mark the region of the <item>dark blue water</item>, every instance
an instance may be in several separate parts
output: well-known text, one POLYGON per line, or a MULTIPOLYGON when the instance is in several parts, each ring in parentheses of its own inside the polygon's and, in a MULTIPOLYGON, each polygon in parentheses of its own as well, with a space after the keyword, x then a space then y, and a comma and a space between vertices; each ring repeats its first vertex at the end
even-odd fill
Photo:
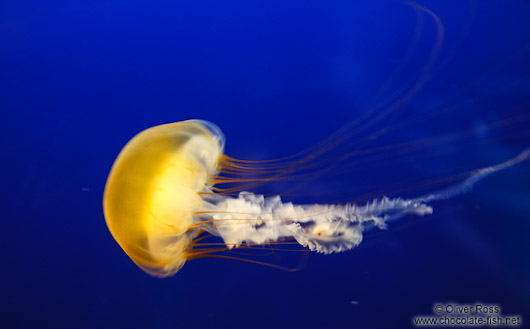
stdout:
POLYGON ((439 18, 445 35, 433 16, 419 5, 388 1, 97 1, 5 2, 0 3, 0 106, 2 154, 1 328, 407 328, 416 314, 431 314, 435 302, 500 304, 503 314, 518 314, 530 322, 530 164, 524 163, 484 180, 470 193, 456 199, 434 203, 435 215, 422 218, 405 218, 384 232, 369 234, 358 249, 335 255, 306 254, 278 255, 265 261, 296 267, 301 261, 302 269, 294 273, 231 260, 198 260, 187 263, 175 277, 163 280, 150 277, 135 266, 108 233, 102 210, 102 195, 107 175, 120 149, 135 133, 154 125, 190 119, 203 119, 216 123, 226 134, 226 153, 237 158, 257 160, 286 156, 315 144, 366 112, 371 119, 388 109, 392 110, 365 130, 340 142, 329 159, 351 150, 413 141, 409 154, 387 152, 363 162, 363 157, 351 158, 310 179, 281 182, 260 187, 256 192, 284 194, 284 200, 302 203, 364 200, 378 196, 415 196, 444 185, 432 181, 503 161, 529 146, 530 70, 530 3, 526 1, 419 1, 439 18), (398 125, 396 129, 370 141, 373 132, 398 125))

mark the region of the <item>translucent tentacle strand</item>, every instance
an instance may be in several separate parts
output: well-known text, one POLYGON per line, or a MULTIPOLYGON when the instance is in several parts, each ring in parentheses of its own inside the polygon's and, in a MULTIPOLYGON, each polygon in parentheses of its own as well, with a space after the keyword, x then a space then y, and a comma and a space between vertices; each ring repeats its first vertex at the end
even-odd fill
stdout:
POLYGON ((426 202, 449 199, 470 191, 476 183, 492 174, 515 165, 528 159, 530 155, 530 148, 527 148, 517 156, 500 164, 479 169, 472 175, 462 182, 458 183, 457 184, 433 193, 414 199, 415 201, 426 202))

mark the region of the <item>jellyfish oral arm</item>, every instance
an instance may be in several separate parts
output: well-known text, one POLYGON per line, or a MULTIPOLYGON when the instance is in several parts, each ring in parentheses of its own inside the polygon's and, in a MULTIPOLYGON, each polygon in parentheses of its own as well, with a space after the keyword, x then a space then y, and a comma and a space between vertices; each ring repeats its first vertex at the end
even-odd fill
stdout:
POLYGON ((432 201, 448 199, 470 191, 477 182, 494 173, 526 160, 530 157, 530 147, 517 156, 505 162, 478 170, 463 182, 421 197, 409 199, 384 197, 370 202, 364 205, 349 204, 343 205, 294 205, 288 202, 284 203, 279 196, 267 198, 244 191, 236 198, 219 195, 213 195, 205 202, 201 213, 208 214, 199 216, 196 226, 223 239, 228 248, 236 247, 245 244, 264 244, 292 237, 300 244, 314 251, 325 253, 340 252, 354 248, 361 243, 365 231, 375 227, 382 229, 387 228, 387 222, 398 219, 406 215, 416 215, 420 216, 432 214, 432 208, 428 203, 432 201))
POLYGON ((283 203, 279 196, 268 198, 243 191, 238 198, 225 198, 215 206, 218 212, 212 216, 213 220, 207 220, 200 227, 210 233, 221 237, 229 248, 238 246, 244 243, 249 244, 264 244, 287 238, 294 238, 297 242, 311 250, 324 253, 340 252, 351 249, 359 244, 362 240, 362 232, 373 227, 384 229, 387 221, 399 218, 407 214, 424 215, 432 213, 432 208, 427 204, 399 198, 392 199, 386 198, 378 199, 361 206, 353 204, 341 205, 294 205, 290 203, 283 203))

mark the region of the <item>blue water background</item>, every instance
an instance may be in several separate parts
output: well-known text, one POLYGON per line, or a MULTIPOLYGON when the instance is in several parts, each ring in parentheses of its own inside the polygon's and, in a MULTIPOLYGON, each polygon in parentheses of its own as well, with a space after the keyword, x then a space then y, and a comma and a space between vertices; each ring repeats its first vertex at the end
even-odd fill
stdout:
MULTIPOLYGON (((407 328, 414 314, 431 314, 434 302, 489 303, 501 305, 504 314, 519 314, 530 323, 530 164, 524 163, 481 182, 473 192, 453 200, 434 203, 435 215, 423 218, 405 218, 381 234, 369 234, 359 249, 335 255, 289 254, 266 260, 296 267, 302 259, 302 270, 293 273, 242 262, 215 259, 191 261, 174 277, 162 280, 150 277, 136 267, 114 241, 106 227, 102 210, 102 196, 106 177, 121 147, 138 132, 153 125, 190 119, 202 119, 216 123, 226 135, 226 152, 233 157, 257 160, 286 156, 315 144, 378 103, 384 108, 397 104, 396 109, 368 131, 407 122, 427 113, 439 113, 434 118, 419 121, 372 142, 376 145, 468 132, 465 138, 441 142, 426 150, 419 148, 408 158, 385 156, 351 169, 346 165, 308 181, 282 182, 261 187, 258 192, 276 194, 298 188, 283 199, 299 203, 361 200, 365 193, 395 195, 414 196, 429 190, 429 186, 411 184, 418 179, 445 177, 509 159, 529 144, 528 117, 496 130, 487 127, 530 112, 530 3, 526 1, 419 1, 438 16, 446 32, 432 71, 425 72, 434 49, 437 30, 433 18, 416 6, 396 1, 143 1, 5 1, 0 4, 0 112, 2 153, 1 328, 407 328), (421 90, 404 97, 417 81, 423 81, 421 90)), ((366 131, 343 142, 336 154, 370 135, 366 131)))

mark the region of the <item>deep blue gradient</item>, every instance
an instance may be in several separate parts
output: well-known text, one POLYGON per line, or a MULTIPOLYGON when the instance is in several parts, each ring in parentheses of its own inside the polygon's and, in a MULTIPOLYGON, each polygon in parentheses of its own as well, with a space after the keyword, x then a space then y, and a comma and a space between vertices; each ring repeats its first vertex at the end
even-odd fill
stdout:
POLYGON ((134 265, 109 234, 102 212, 102 196, 107 175, 117 154, 129 139, 141 130, 155 125, 189 119, 202 119, 216 123, 226 135, 226 154, 243 159, 260 160, 285 156, 312 146, 372 108, 371 118, 391 107, 391 113, 365 131, 344 141, 327 159, 358 146, 365 148, 415 140, 412 154, 384 154, 368 162, 361 157, 352 158, 309 180, 278 182, 260 187, 256 192, 283 195, 284 200, 298 203, 362 201, 378 196, 415 196, 445 185, 416 185, 418 181, 446 177, 506 160, 529 146, 530 66, 530 3, 526 1, 469 0, 419 1, 438 16, 445 29, 443 44, 432 66, 427 63, 435 48, 437 26, 433 17, 413 4, 378 0, 342 1, 211 1, 93 1, 3 1, 0 5, 0 112, 2 152, 2 251, 0 328, 407 328, 415 314, 430 314, 434 302, 498 303, 506 314, 519 314, 530 323, 530 164, 524 163, 482 181, 472 192, 452 200, 434 203, 435 214, 422 218, 404 218, 383 232, 370 232, 359 248, 340 254, 281 253, 265 261, 296 267, 301 260, 302 270, 291 272, 240 262, 211 259, 188 262, 176 276, 166 279, 151 278, 134 265), (408 123, 402 127, 367 143, 367 138, 378 129, 408 123), (423 149, 421 141, 453 134, 459 138, 440 139, 431 147, 423 149))

